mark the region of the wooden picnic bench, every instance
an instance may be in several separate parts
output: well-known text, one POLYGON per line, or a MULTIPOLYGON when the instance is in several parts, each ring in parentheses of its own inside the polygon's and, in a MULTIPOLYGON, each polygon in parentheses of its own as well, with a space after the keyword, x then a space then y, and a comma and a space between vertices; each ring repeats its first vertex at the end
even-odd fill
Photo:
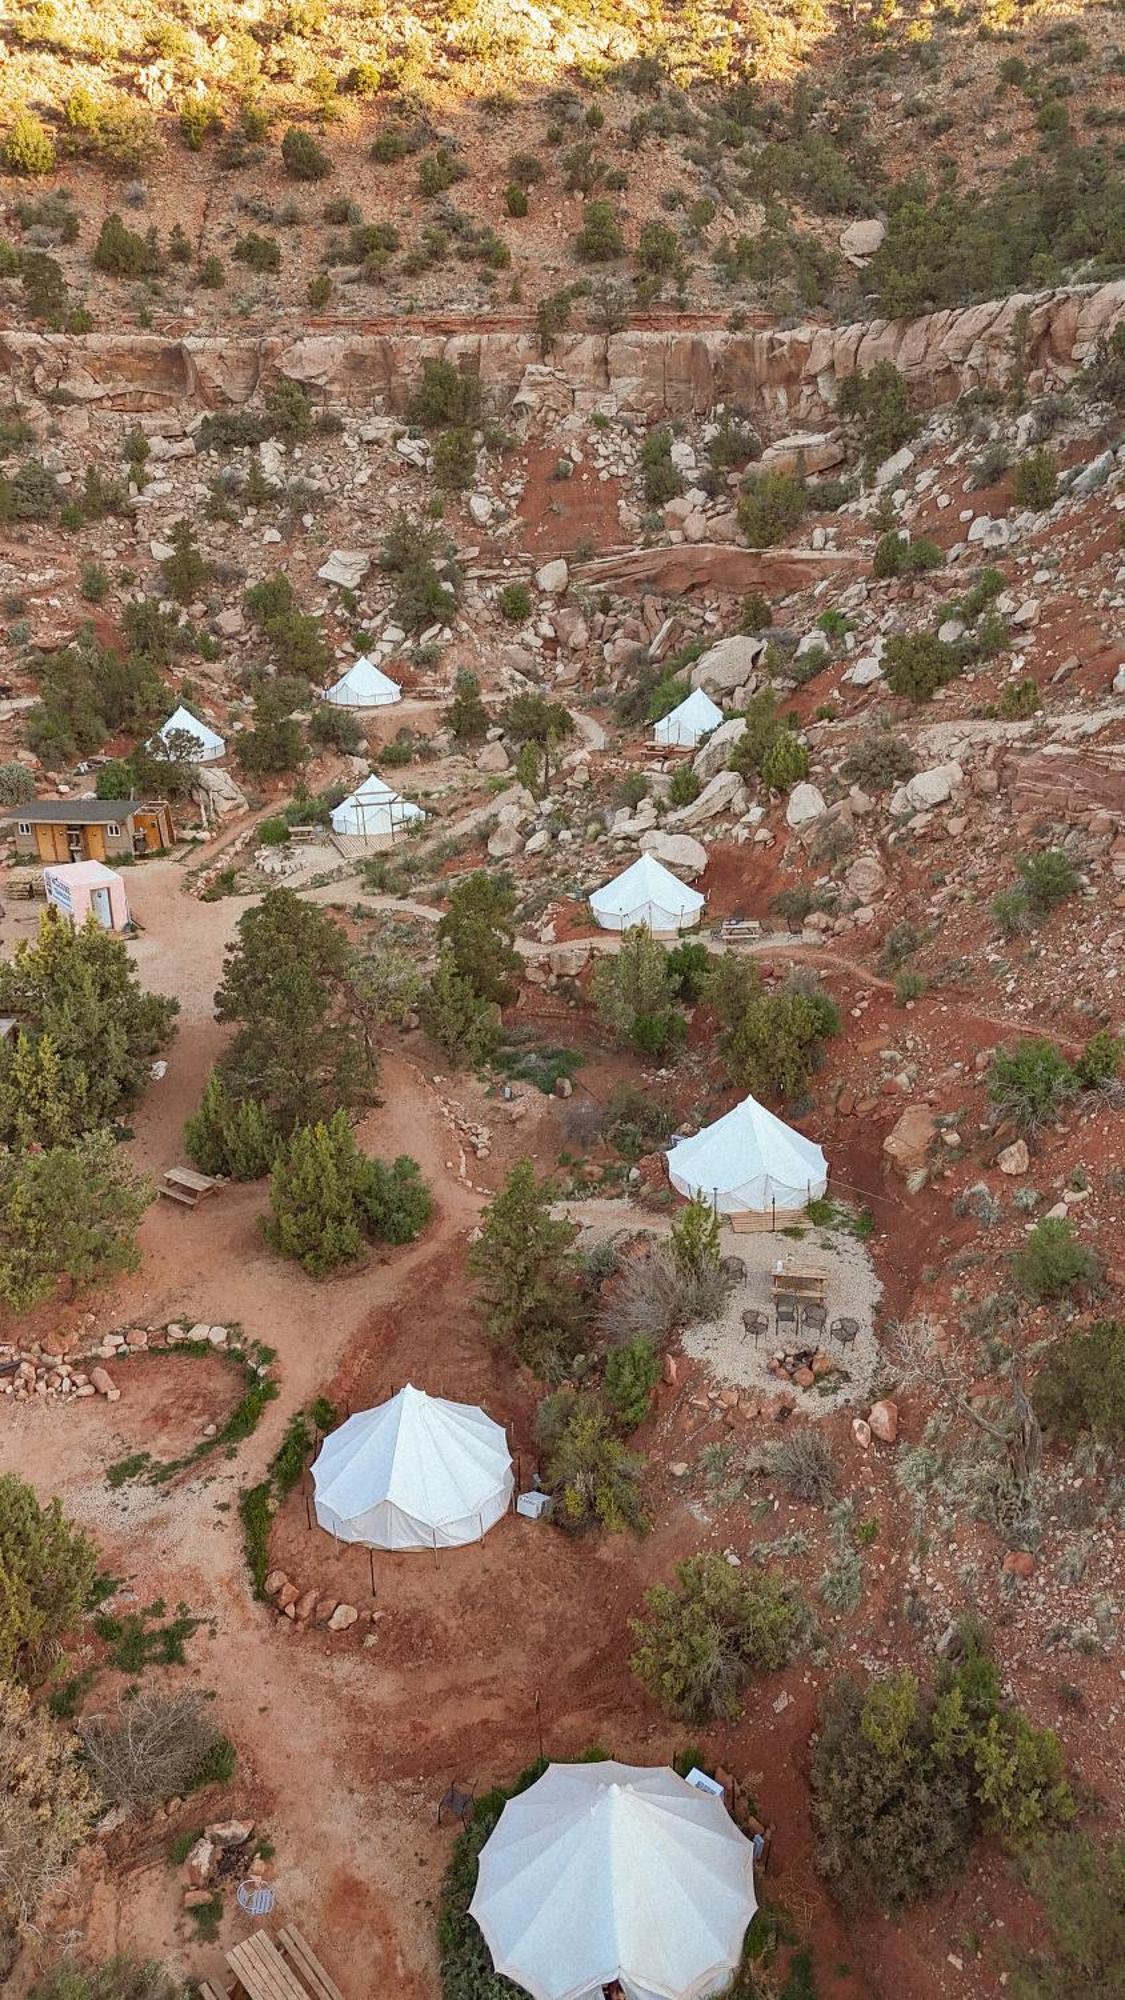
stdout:
POLYGON ((798 1266, 786 1261, 780 1270, 774 1269, 771 1275, 771 1286, 774 1299, 785 1298, 823 1304, 826 1295, 827 1273, 822 1267, 798 1266))
POLYGON ((736 942, 759 936, 762 930, 761 921, 737 917, 725 919, 714 925, 711 934, 713 939, 720 942, 736 942))
POLYGON ((221 1178, 206 1175, 188 1167, 176 1166, 165 1170, 159 1189, 160 1195, 193 1209, 205 1197, 216 1192, 222 1184, 221 1178))
POLYGON ((200 2000, 345 2000, 342 1994, 295 1925, 283 1926, 275 1941, 264 1931, 255 1932, 225 1953, 227 1964, 234 1978, 233 1987, 213 1981, 200 1983, 200 2000))

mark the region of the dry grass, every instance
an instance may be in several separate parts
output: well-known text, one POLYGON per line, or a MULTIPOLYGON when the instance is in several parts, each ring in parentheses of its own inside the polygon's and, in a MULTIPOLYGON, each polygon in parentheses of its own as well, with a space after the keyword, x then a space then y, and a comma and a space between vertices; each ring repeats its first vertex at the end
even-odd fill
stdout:
POLYGON ((144 1690, 130 1700, 122 1700, 114 1713, 92 1718, 83 1730, 88 1764, 99 1793, 108 1802, 147 1810, 168 1798, 196 1788, 209 1775, 212 1765, 219 1765, 227 1742, 201 1697, 188 1691, 168 1696, 144 1690))

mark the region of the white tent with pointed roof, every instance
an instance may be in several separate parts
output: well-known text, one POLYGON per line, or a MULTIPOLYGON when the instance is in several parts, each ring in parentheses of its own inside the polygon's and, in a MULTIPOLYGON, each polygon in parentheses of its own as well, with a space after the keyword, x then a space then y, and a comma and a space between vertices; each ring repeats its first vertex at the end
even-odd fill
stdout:
POLYGON ((168 755, 173 751, 183 753, 186 738, 191 740, 190 756, 196 763, 209 764, 220 760, 226 755, 226 744, 223 738, 181 704, 160 728, 150 748, 155 756, 168 755))
POLYGON ((404 799, 375 774, 371 773, 357 789, 332 810, 330 817, 333 831, 342 836, 372 839, 395 835, 411 824, 421 822, 425 817, 423 809, 404 799))
POLYGON ((333 705, 359 710, 371 709, 399 702, 402 698, 400 686, 388 676, 364 654, 347 671, 339 680, 321 694, 320 698, 333 705))
POLYGON ((325 1440, 312 1469, 317 1521, 338 1539, 396 1551, 460 1546, 480 1539, 507 1512, 513 1487, 511 1460, 504 1431, 478 1407, 434 1398, 408 1384, 386 1403, 352 1416, 325 1440))
POLYGON ((507 1803, 480 1854, 477 1882, 470 1908, 490 1950, 495 1970, 538 2000, 600 2000, 603 1989, 618 1980, 627 2000, 700 2000, 721 1990, 739 1964, 745 1933, 756 1910, 752 1845, 732 1821, 718 1795, 696 1789, 669 1769, 634 1767, 611 1761, 550 1765, 541 1778, 507 1803))
POLYGON ((694 1136, 680 1140, 666 1155, 671 1184, 686 1197, 705 1199, 724 1215, 797 1210, 826 1193, 828 1164, 821 1148, 775 1116, 752 1096, 747 1096, 739 1105, 694 1136))
POLYGON ((705 900, 702 894, 683 883, 651 855, 645 852, 631 866, 590 896, 589 905, 600 928, 613 931, 622 931, 642 924, 655 934, 673 934, 698 924, 705 900))
POLYGON ((723 712, 702 688, 696 688, 676 707, 654 725, 654 742, 661 747, 694 748, 723 721, 723 712))

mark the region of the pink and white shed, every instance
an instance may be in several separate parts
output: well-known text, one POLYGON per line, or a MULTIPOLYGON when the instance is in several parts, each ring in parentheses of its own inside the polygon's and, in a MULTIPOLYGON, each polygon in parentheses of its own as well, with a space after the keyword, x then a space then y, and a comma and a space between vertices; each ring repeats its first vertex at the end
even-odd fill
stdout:
POLYGON ((48 902, 80 928, 91 914, 102 928, 121 932, 129 924, 130 918, 125 882, 121 874, 94 860, 47 867, 43 873, 48 902))

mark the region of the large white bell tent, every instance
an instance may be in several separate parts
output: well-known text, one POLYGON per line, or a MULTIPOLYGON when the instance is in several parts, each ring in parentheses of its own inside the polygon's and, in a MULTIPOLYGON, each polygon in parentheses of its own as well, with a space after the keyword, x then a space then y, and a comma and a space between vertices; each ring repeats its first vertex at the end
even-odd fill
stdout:
POLYGON ((370 840, 392 837, 426 818, 421 808, 403 798, 375 774, 371 773, 356 790, 332 810, 330 817, 333 830, 338 836, 370 840))
POLYGON ((339 1540, 398 1551, 458 1547, 481 1539, 508 1509, 513 1488, 511 1461, 504 1430, 477 1407, 432 1397, 408 1384, 386 1403, 353 1415, 326 1439, 312 1468, 317 1522, 339 1540))
POLYGON ((764 1214, 796 1211, 826 1192, 828 1165, 822 1149, 773 1114, 749 1095, 739 1105, 694 1136, 680 1140, 666 1154, 671 1184, 685 1196, 706 1199, 723 1215, 764 1214))
POLYGON ((402 698, 400 686, 365 655, 359 658, 335 684, 321 693, 321 699, 333 705, 356 710, 367 710, 399 702, 402 698))
POLYGON ((160 728, 151 746, 153 754, 157 756, 187 756, 197 764, 210 764, 220 760, 226 755, 226 743, 222 737, 181 704, 160 728))
POLYGON ((703 895, 682 882, 651 855, 644 853, 636 862, 589 897, 590 906, 599 927, 619 932, 641 924, 657 935, 669 935, 697 925, 705 900, 703 895))
POLYGON ((676 707, 654 725, 654 741, 659 747, 694 748, 723 721, 723 713, 703 688, 697 688, 676 707))
POLYGON ((481 1850, 477 1883, 470 1909, 484 1936, 496 1970, 539 2000, 601 2000, 602 1989, 617 1980, 627 2000, 700 2000, 721 1990, 739 1963, 746 1929, 756 1910, 752 1846, 730 1818, 720 1797, 693 1787, 668 1768, 648 1769, 606 1761, 550 1765, 541 1778, 505 1805, 495 1829, 481 1850))

